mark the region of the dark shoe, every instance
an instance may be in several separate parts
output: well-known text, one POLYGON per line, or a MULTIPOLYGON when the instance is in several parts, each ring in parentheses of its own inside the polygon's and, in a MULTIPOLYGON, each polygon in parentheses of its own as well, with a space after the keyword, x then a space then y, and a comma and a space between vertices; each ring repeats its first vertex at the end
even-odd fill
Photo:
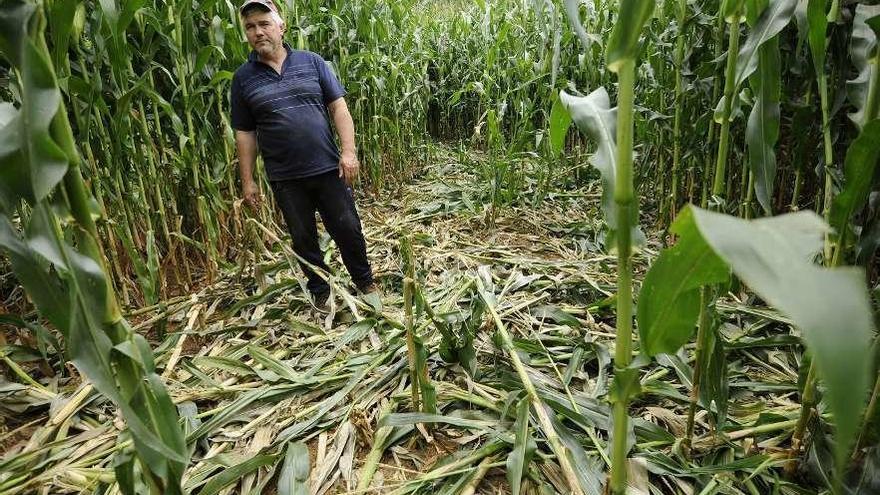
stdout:
POLYGON ((315 307, 321 310, 328 310, 328 304, 330 292, 321 292, 323 293, 312 294, 315 307))
POLYGON ((370 282, 362 285, 357 285, 357 289, 360 294, 365 295, 373 293, 379 291, 377 286, 374 282, 370 282))
POLYGON ((381 294, 377 286, 373 281, 356 287, 363 301, 373 308, 377 313, 382 311, 383 307, 381 298, 381 294))

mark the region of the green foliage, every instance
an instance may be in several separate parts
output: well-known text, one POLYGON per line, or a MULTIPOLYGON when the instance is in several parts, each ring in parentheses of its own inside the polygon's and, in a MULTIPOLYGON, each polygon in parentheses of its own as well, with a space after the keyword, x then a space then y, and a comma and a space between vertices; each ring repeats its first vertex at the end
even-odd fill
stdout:
POLYGON ((298 442, 289 445, 285 455, 278 481, 278 495, 308 495, 308 483, 311 465, 309 452, 307 447, 304 443, 298 442))
POLYGON ((549 132, 551 143, 551 154, 556 157, 562 152, 565 144, 565 139, 572 120, 571 115, 565 108, 562 97, 560 96, 554 98, 550 116, 549 132))
POLYGON ((849 220, 865 206, 873 186, 873 180, 880 156, 880 146, 876 143, 880 142, 880 119, 875 119, 864 126, 858 136, 851 144, 847 152, 844 166, 845 182, 843 189, 835 198, 832 208, 830 221, 838 236, 842 237, 849 228, 849 220))
POLYGON ((773 0, 761 14, 750 31, 737 56, 736 67, 735 85, 738 89, 752 73, 757 69, 760 56, 760 48, 773 39, 788 25, 794 13, 797 4, 797 0, 773 0))
POLYGON ((522 478, 526 471, 537 448, 536 444, 529 432, 529 409, 530 405, 527 397, 520 400, 516 410, 516 420, 513 427, 514 433, 514 445, 513 449, 508 456, 506 463, 506 475, 511 487, 511 494, 516 495, 521 494, 522 478))
MULTIPOLYGON (((613 233, 617 230, 617 208, 614 195, 617 179, 617 149, 615 136, 617 127, 617 108, 611 108, 608 93, 604 88, 600 88, 585 96, 574 96, 562 90, 559 99, 570 114, 573 121, 582 132, 597 143, 596 151, 589 159, 589 163, 600 171, 602 180, 602 209, 606 224, 613 233)), ((638 224, 638 208, 631 208, 630 213, 631 236, 637 244, 644 243, 644 238, 638 224)))
MULTIPOLYGON (((277 456, 264 454, 255 456, 242 462, 226 468, 218 475, 210 479, 200 491, 199 495, 215 495, 221 492, 225 488, 235 482, 240 478, 261 468, 274 464, 277 460, 277 456)), ((283 493, 279 489, 279 493, 283 493)))
POLYGON ((654 0, 622 0, 619 8, 618 19, 613 28, 606 49, 606 63, 610 71, 618 72, 622 64, 628 60, 633 60, 637 57, 638 41, 642 34, 642 29, 654 11, 655 4, 654 0))
MULTIPOLYGON (((872 202, 878 157, 878 5, 817 0, 725 0, 721 2, 651 1, 593 2, 554 0, 473 2, 308 0, 282 3, 291 46, 315 51, 329 61, 348 90, 368 188, 389 193, 423 170, 434 140, 460 141, 461 160, 478 167, 479 194, 460 199, 473 213, 485 208, 490 226, 498 210, 565 196, 594 177, 586 161, 602 176, 601 213, 610 232, 603 245, 618 250, 618 346, 611 396, 617 430, 608 440, 628 439, 617 470, 634 438, 628 403, 639 390, 680 397, 631 365, 632 245, 642 241, 638 209, 664 229, 681 203, 702 201, 716 209, 754 215, 753 196, 767 216, 785 206, 822 210, 837 236, 827 235, 824 264, 838 265, 852 258, 870 267, 880 236, 880 213, 872 202), (799 41, 785 31, 798 15, 799 41), (574 96, 573 88, 591 88, 588 96, 574 96), (471 149, 486 153, 486 160, 470 158, 471 149), (573 119, 583 135, 567 133, 573 119), (747 121, 736 122, 750 104, 747 121)), ((239 195, 227 99, 232 72, 248 56, 234 1, 7 0, 0 9, 0 55, 15 72, 1 81, 0 158, 0 244, 15 275, 49 330, 30 316, 7 318, 18 331, 37 334, 36 348, 6 346, 0 353, 24 383, 41 385, 12 362, 20 356, 43 360, 63 374, 65 358, 53 359, 48 348, 62 349, 101 392, 119 403, 135 448, 122 441, 113 467, 122 492, 174 492, 187 457, 171 402, 155 373, 152 351, 119 317, 114 292, 126 306, 154 304, 193 284, 219 280, 233 263, 248 267, 258 236, 248 234, 248 215, 269 227, 275 219, 271 205, 246 215, 233 202, 239 195), (47 25, 48 45, 35 36, 47 25)), ((725 282, 731 272, 799 328, 815 363, 836 428, 837 466, 854 437, 869 376, 861 366, 872 335, 862 277, 851 269, 823 270, 811 264, 827 229, 807 213, 747 223, 688 207, 671 226, 673 247, 662 251, 645 278, 637 306, 641 353, 672 355, 690 342, 699 319, 701 330, 693 373, 681 356, 666 356, 714 416, 716 429, 724 429, 728 402, 741 371, 727 353, 770 344, 793 345, 793 338, 775 334, 775 313, 751 307, 771 335, 757 341, 730 336, 727 295, 705 287, 725 282)), ((546 399, 543 379, 526 359, 528 343, 507 333, 490 275, 469 301, 434 315, 421 287, 411 287, 411 382, 423 412, 436 413, 449 390, 428 380, 433 350, 478 381, 478 331, 490 317, 499 329, 498 343, 529 395, 517 408, 507 472, 515 492, 529 472, 534 445, 529 430, 530 410, 571 485, 598 489, 602 474, 585 452, 586 433, 597 451, 606 448, 591 424, 610 424, 607 404, 584 406, 577 389, 546 399), (544 399, 561 417, 548 417, 544 399)), ((270 382, 272 395, 314 380, 254 342, 233 357, 202 356, 181 365, 216 387, 199 366, 270 382)), ((597 396, 605 393, 608 349, 579 340, 560 379, 568 388, 594 359, 599 361, 597 396)), ((652 470, 698 477, 726 465, 719 450, 702 458, 697 468, 645 449, 652 470)), ((200 426, 186 419, 191 440, 201 439, 263 400, 263 392, 253 391, 200 426)), ((214 476, 202 492, 220 492, 282 457, 261 455, 214 476)), ((522 314, 566 326, 567 333, 581 335, 583 314, 548 300, 522 314)), ((302 444, 289 444, 278 492, 301 490, 308 474, 302 444)), ((381 327, 383 307, 370 301, 375 317, 352 325, 332 347, 336 353, 381 327)), ((395 421, 442 423, 492 430, 493 424, 444 414, 392 417, 395 421)), ((371 454, 374 472, 384 450, 412 428, 382 426, 371 454)), ((316 425, 330 424, 312 418, 286 428, 278 449, 316 425)), ((292 286, 280 281, 271 290, 235 302, 236 311, 292 286)), ((319 406, 318 419, 345 402, 350 388, 319 406)), ((416 280, 412 249, 404 249, 404 273, 416 280)), ((811 416, 810 383, 803 383, 804 422, 811 416)), ((468 473, 446 489, 463 488, 472 478, 468 473)), ((326 332, 300 324, 313 339, 326 332)), ((667 440, 655 430, 648 442, 667 440)), ((756 470, 762 459, 741 463, 756 470)))
MULTIPOLYGON (((755 96, 755 102, 747 122, 745 137, 748 148, 748 156, 751 173, 754 178, 754 188, 758 201, 767 215, 772 215, 772 203, 777 165, 775 147, 779 136, 780 122, 780 93, 782 72, 778 38, 777 34, 766 41, 758 49, 756 72, 749 76, 750 85, 755 96)), ((757 28, 764 19, 763 14, 770 10, 766 2, 752 1, 748 14, 748 22, 757 28), (756 19, 758 14, 762 14, 762 18, 756 19)), ((774 2, 774 7, 781 2, 774 2)))
MULTIPOLYGON (((677 221, 678 231, 685 233, 674 250, 698 252, 710 249, 748 286, 771 305, 790 317, 801 331, 826 388, 826 397, 837 426, 836 458, 841 470, 858 428, 869 384, 868 366, 874 330, 868 297, 860 270, 849 268, 828 269, 816 267, 811 260, 819 250, 827 227, 816 215, 807 212, 751 221, 742 220, 688 206, 677 221), (680 247, 685 243, 706 246, 680 247)), ((680 285, 659 280, 656 274, 649 274, 652 286, 642 292, 642 304, 670 304, 681 308, 682 316, 676 325, 657 325, 649 312, 638 322, 646 342, 683 343, 696 322, 699 310, 690 303, 690 293, 676 289, 680 285), (669 335, 652 335, 653 330, 664 332, 669 335)), ((662 264, 658 261, 658 274, 676 271, 690 278, 688 258, 667 256, 662 264), (677 260, 677 267, 670 266, 677 260)), ((652 347, 647 352, 668 352, 675 349, 669 345, 652 347)), ((702 284, 712 283, 713 273, 706 273, 702 284)), ((691 280, 687 287, 699 284, 700 280, 691 280)))
POLYGON ((692 209, 685 208, 670 229, 678 238, 678 242, 673 246, 662 251, 646 275, 640 291, 637 313, 641 350, 649 356, 655 356, 660 353, 673 354, 693 337, 701 304, 700 289, 705 285, 722 283, 728 278, 729 270, 725 263, 705 242, 701 242, 701 234, 692 218, 692 209))
POLYGON ((808 42, 809 50, 813 63, 814 70, 818 73, 824 71, 826 56, 826 32, 828 23, 826 19, 826 4, 828 3, 823 0, 808 0, 807 7, 808 42))
MULTIPOLYGON (((857 75, 854 79, 847 82, 847 90, 849 99, 855 111, 849 114, 850 119, 860 128, 867 123, 865 114, 871 82, 875 77, 878 65, 875 61, 877 57, 878 36, 868 23, 868 19, 880 17, 880 5, 860 4, 856 6, 853 22, 850 52, 852 63, 857 75)), ((813 28, 811 23, 811 36, 814 29, 817 33, 815 37, 819 36, 819 27, 813 28)))
POLYGON ((71 145, 70 127, 43 37, 43 12, 32 4, 21 1, 10 1, 0 6, 0 22, 4 27, 0 40, 0 49, 21 77, 20 108, 2 105, 4 125, 0 132, 4 152, 2 165, 13 188, 0 190, 0 202, 4 215, 0 217, 0 245, 8 255, 15 274, 40 311, 60 332, 66 341, 69 358, 99 392, 110 398, 119 407, 131 433, 146 483, 154 493, 182 494, 180 480, 189 456, 178 425, 176 410, 156 372, 151 349, 143 337, 134 333, 120 316, 97 242, 91 209, 78 169, 79 159, 71 145), (21 233, 10 219, 21 222, 21 233))

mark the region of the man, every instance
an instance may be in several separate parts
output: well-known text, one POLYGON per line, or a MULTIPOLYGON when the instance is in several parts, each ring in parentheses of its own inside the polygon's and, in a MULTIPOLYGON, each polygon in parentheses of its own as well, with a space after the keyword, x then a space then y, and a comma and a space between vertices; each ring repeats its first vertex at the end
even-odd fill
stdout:
POLYGON ((307 265, 313 265, 327 271, 318 242, 315 212, 319 212, 326 229, 338 246, 344 263, 360 293, 369 294, 375 290, 360 221, 349 186, 358 177, 359 163, 356 154, 354 126, 344 97, 346 93, 324 60, 317 54, 292 49, 283 42, 285 27, 273 0, 246 0, 240 10, 248 42, 253 49, 247 61, 236 70, 231 86, 231 110, 244 199, 251 206, 259 205, 261 198, 253 173, 259 148, 275 199, 282 212, 293 242, 294 251, 309 264, 300 262, 308 280, 307 287, 317 307, 325 307, 330 291, 330 286, 307 265), (330 126, 331 117, 338 134, 342 150, 338 150, 330 126))

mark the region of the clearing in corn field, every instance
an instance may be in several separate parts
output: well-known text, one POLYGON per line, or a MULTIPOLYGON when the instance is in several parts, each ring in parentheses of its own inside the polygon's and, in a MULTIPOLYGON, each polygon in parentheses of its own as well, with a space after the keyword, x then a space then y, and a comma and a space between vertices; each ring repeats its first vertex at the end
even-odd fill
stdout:
POLYGON ((876 332, 880 109, 880 7, 872 3, 813 0, 406 0, 302 1, 280 0, 0 0, 0 493, 187 494, 867 494, 880 493, 880 341, 876 332))

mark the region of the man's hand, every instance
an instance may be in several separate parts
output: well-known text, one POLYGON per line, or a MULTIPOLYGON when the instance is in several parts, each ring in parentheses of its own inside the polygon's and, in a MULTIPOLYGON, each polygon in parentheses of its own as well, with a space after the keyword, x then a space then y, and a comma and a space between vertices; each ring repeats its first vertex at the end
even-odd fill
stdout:
POLYGON ((254 181, 250 181, 243 184, 243 197, 245 202, 248 206, 252 208, 256 208, 260 205, 261 199, 261 195, 259 189, 257 185, 254 181))
POLYGON ((343 152, 340 159, 339 166, 339 177, 344 179, 347 185, 351 186, 354 181, 358 178, 360 164, 355 153, 351 152, 343 152))

